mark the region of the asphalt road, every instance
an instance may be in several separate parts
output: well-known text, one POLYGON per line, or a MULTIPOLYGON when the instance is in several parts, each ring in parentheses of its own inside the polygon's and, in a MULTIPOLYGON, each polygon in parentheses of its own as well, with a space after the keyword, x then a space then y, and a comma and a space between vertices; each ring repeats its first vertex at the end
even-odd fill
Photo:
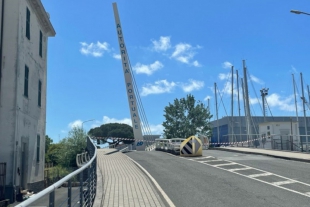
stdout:
POLYGON ((195 158, 191 160, 187 158, 182 158, 165 153, 156 151, 146 152, 140 151, 127 153, 127 155, 136 161, 141 165, 151 174, 177 207, 202 207, 206 206, 215 207, 257 207, 268 206, 277 207, 310 206, 310 164, 284 160, 257 155, 251 155, 212 150, 207 150, 203 152, 203 159, 195 158), (242 170, 237 169, 242 168, 242 170))

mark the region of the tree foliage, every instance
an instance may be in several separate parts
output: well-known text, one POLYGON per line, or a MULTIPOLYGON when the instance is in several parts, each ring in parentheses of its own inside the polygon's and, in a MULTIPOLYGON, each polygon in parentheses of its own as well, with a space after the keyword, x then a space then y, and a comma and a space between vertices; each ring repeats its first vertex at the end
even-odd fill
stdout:
POLYGON ((53 142, 53 141, 47 134, 45 137, 45 152, 46 154, 50 146, 53 142))
POLYGON ((164 112, 164 116, 166 120, 163 123, 164 129, 164 133, 165 137, 170 138, 186 138, 190 136, 195 135, 199 133, 206 135, 209 137, 211 136, 211 129, 209 120, 213 117, 207 107, 200 101, 196 101, 193 95, 189 94, 186 98, 176 99, 174 100, 173 104, 169 103, 169 105, 165 107, 164 112))
MULTIPOLYGON (((102 141, 103 143, 108 142, 108 138, 111 137, 123 138, 134 139, 133 130, 134 129, 130 126, 126 124, 114 123, 107 123, 109 124, 104 124, 99 127, 94 128, 90 129, 91 130, 87 133, 91 136, 98 137, 102 137, 107 138, 102 141)), ((115 140, 111 143, 111 142, 108 143, 112 144, 119 144, 121 141, 126 144, 130 144, 134 141, 128 140, 115 140)))
POLYGON ((69 131, 68 136, 60 141, 59 143, 54 143, 56 144, 51 143, 48 148, 47 152, 45 156, 45 161, 49 163, 53 163, 55 165, 60 165, 64 167, 76 167, 76 155, 82 153, 86 148, 87 144, 86 135, 82 128, 75 127, 69 131))

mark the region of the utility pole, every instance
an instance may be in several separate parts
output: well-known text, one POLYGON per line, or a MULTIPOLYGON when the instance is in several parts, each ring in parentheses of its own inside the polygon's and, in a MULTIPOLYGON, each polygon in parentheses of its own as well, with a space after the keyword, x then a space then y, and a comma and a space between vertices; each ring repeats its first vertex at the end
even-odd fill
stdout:
POLYGON ((233 75, 234 73, 234 66, 231 66, 231 121, 232 137, 232 142, 236 141, 234 139, 234 127, 233 112, 233 101, 234 91, 233 92, 234 83, 233 85, 234 81, 233 75))
POLYGON ((241 111, 240 104, 239 89, 239 79, 238 70, 236 70, 237 87, 237 91, 238 103, 238 107, 239 123, 239 135, 240 133, 239 142, 241 139, 241 114, 240 116, 241 111))
POLYGON ((219 132, 219 127, 218 114, 218 110, 217 95, 217 86, 215 82, 214 84, 215 96, 216 110, 217 125, 217 143, 219 144, 220 143, 219 132))
MULTIPOLYGON (((247 69, 245 64, 245 60, 243 60, 243 64, 244 80, 244 95, 246 111, 246 115, 247 129, 247 133, 249 141, 250 142, 251 140, 251 142, 253 141, 251 137, 252 137, 251 128, 250 114, 249 97, 247 81, 247 69)), ((249 144, 251 145, 254 143, 249 144)))
POLYGON ((308 153, 308 143, 307 130, 307 126, 306 111, 305 106, 306 100, 304 94, 303 80, 302 73, 300 73, 301 83, 302 91, 302 95, 301 99, 303 100, 303 104, 304 120, 305 133, 306 137, 306 150, 308 153))

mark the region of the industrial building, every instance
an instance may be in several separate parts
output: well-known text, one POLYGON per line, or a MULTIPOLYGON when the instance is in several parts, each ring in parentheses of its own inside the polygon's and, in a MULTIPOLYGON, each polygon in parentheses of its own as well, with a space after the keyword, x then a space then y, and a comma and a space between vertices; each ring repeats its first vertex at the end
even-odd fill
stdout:
MULTIPOLYGON (((214 143, 213 146, 226 145, 251 146, 260 148, 290 150, 300 150, 300 147, 306 148, 306 138, 305 123, 303 117, 299 117, 297 122, 297 117, 287 117, 283 116, 272 117, 254 116, 250 118, 249 133, 247 131, 247 124, 245 116, 227 116, 217 120, 211 121, 212 131, 211 143, 214 143)), ((309 135, 309 126, 307 126, 307 131, 309 135)))
POLYGON ((45 130, 46 132, 46 95, 47 73, 47 56, 48 38, 55 36, 55 31, 50 21, 49 15, 45 10, 40 0, 0 0, 0 110, 0 197, 0 201, 4 198, 14 202, 21 189, 30 189, 35 192, 42 190, 44 186, 45 130))

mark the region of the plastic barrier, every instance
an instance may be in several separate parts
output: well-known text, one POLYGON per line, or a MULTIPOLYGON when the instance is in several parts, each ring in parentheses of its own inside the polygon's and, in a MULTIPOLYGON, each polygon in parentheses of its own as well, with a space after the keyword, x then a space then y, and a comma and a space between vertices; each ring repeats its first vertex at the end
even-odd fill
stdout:
POLYGON ((180 146, 180 155, 185 157, 198 156, 202 156, 202 143, 200 139, 194 136, 191 136, 182 142, 180 146))

